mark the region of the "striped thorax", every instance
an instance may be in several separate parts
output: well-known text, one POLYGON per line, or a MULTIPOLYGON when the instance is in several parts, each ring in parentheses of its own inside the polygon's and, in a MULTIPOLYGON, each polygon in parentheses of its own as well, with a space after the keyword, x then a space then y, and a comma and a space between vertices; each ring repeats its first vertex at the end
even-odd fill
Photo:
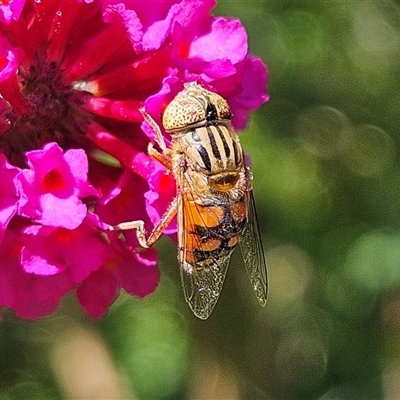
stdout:
POLYGON ((180 92, 165 110, 163 117, 163 125, 166 131, 170 133, 173 141, 172 150, 175 154, 185 154, 187 158, 187 168, 207 176, 207 181, 210 188, 225 192, 231 190, 239 180, 241 171, 243 167, 243 155, 238 136, 231 125, 231 112, 226 100, 219 95, 209 91, 197 84, 188 84, 184 91, 180 92))

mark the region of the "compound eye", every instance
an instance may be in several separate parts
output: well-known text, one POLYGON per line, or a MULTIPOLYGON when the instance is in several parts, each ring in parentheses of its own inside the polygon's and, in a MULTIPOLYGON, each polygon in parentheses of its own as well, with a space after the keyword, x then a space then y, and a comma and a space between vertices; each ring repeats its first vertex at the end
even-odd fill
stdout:
POLYGON ((171 102, 166 108, 163 115, 163 126, 166 131, 182 130, 196 124, 212 122, 216 122, 221 119, 231 119, 231 111, 229 106, 225 99, 219 95, 205 89, 197 83, 188 83, 185 87, 171 102))
POLYGON ((206 111, 201 103, 195 98, 189 95, 185 89, 174 98, 164 111, 163 118, 163 126, 166 131, 169 131, 183 129, 189 126, 200 122, 206 120, 206 111))

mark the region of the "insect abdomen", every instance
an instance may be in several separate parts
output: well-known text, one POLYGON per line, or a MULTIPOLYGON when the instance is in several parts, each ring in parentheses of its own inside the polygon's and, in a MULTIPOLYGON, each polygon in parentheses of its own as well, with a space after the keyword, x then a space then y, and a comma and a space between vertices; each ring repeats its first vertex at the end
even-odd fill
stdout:
POLYGON ((245 209, 245 204, 244 198, 233 204, 226 204, 214 206, 201 204, 193 200, 185 202, 185 226, 186 262, 192 265, 205 266, 222 258, 229 256, 239 242, 240 236, 246 224, 246 213, 241 211, 245 209))

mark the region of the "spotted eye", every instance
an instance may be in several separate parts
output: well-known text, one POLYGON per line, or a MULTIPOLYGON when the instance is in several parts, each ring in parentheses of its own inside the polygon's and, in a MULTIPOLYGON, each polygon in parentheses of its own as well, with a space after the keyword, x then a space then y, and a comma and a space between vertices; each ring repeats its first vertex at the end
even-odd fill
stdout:
POLYGON ((206 118, 206 110, 203 103, 196 98, 188 94, 187 90, 183 90, 174 98, 164 111, 163 118, 163 125, 165 130, 170 131, 183 129, 187 127, 205 120, 206 118))
POLYGON ((189 127, 204 125, 215 122, 221 119, 231 119, 231 112, 228 103, 219 95, 205 89, 196 83, 191 83, 186 85, 184 90, 179 93, 170 103, 166 108, 163 115, 163 126, 166 131, 175 131, 185 129, 189 127))

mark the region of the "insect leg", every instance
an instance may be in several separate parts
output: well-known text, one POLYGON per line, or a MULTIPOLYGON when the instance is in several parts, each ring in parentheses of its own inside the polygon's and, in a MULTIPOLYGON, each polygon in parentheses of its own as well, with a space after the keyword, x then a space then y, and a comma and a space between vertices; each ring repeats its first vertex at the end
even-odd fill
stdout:
POLYGON ((166 211, 152 231, 146 242, 147 247, 151 247, 158 239, 162 235, 163 231, 167 228, 169 224, 175 216, 177 212, 178 198, 179 197, 175 197, 168 207, 166 211))
POLYGON ((165 142, 164 136, 163 136, 160 128, 156 122, 151 116, 151 115, 146 112, 144 108, 139 109, 144 119, 149 125, 152 129, 155 134, 155 141, 161 149, 161 153, 155 149, 151 142, 148 147, 148 151, 149 155, 153 157, 168 169, 171 170, 171 149, 168 148, 165 142))
MULTIPOLYGON (((139 244, 144 248, 150 248, 158 239, 177 213, 178 198, 176 197, 170 204, 168 208, 152 231, 147 239, 145 235, 144 221, 141 220, 125 222, 121 223, 109 228, 111 231, 136 230, 136 233, 139 244)), ((148 145, 148 152, 150 156, 160 162, 167 170, 171 171, 171 150, 167 147, 160 128, 151 116, 142 108, 139 110, 145 120, 150 126, 156 135, 155 140, 161 150, 161 152, 155 149, 151 143, 148 145)))
POLYGON ((131 230, 135 229, 136 231, 136 235, 139 243, 141 247, 146 248, 148 248, 146 239, 145 234, 144 221, 140 220, 136 220, 138 221, 132 221, 120 223, 116 225, 108 227, 110 231, 118 231, 131 230))
POLYGON ((163 215, 157 224, 153 229, 148 238, 146 240, 145 233, 144 222, 141 220, 125 222, 116 225, 109 228, 111 231, 136 230, 137 238, 141 247, 148 248, 152 246, 158 239, 162 234, 174 217, 177 211, 178 197, 175 197, 169 206, 167 210, 163 215))
POLYGON ((155 149, 152 143, 149 143, 148 148, 148 154, 153 158, 162 164, 166 169, 170 171, 172 169, 171 162, 171 158, 169 154, 170 152, 168 148, 167 147, 168 154, 162 153, 161 153, 155 149))
POLYGON ((160 146, 161 149, 163 154, 167 153, 169 149, 167 147, 163 136, 160 128, 154 119, 146 112, 144 108, 140 108, 139 110, 141 113, 145 121, 149 124, 156 136, 155 139, 156 143, 160 146))

